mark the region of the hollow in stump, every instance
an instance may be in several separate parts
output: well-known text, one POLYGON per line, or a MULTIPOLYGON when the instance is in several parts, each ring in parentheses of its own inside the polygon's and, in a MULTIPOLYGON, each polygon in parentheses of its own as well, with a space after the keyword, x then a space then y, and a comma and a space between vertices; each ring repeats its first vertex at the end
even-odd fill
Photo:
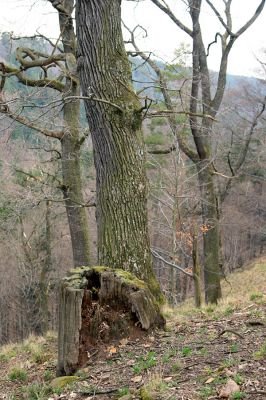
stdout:
POLYGON ((104 267, 82 267, 71 270, 61 283, 59 309, 59 322, 58 357, 57 376, 71 375, 79 368, 85 365, 88 360, 88 352, 91 347, 96 348, 105 344, 119 342, 122 338, 129 337, 138 330, 140 334, 154 327, 161 327, 165 326, 165 320, 161 314, 159 306, 145 282, 137 278, 129 272, 123 270, 104 267))

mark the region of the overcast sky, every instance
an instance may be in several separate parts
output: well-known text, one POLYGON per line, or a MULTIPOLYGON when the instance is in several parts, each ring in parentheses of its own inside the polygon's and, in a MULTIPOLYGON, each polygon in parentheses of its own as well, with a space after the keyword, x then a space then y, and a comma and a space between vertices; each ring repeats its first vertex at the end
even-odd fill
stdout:
MULTIPOLYGON (((143 39, 139 30, 138 44, 140 48, 147 51, 152 51, 162 58, 171 61, 174 57, 174 50, 184 41, 189 42, 189 38, 177 28, 173 22, 165 15, 149 0, 145 0, 138 3, 123 0, 123 18, 127 25, 132 28, 139 23, 148 30, 148 38, 143 39)), ((17 35, 33 35, 37 30, 53 39, 58 37, 57 15, 47 0, 0 0, 1 9, 0 20, 0 31, 12 31, 17 35)), ((255 75, 258 68, 256 57, 260 56, 261 50, 266 47, 266 8, 253 26, 238 39, 230 56, 228 72, 241 75, 255 75)), ((232 12, 233 16, 233 30, 235 31, 249 19, 259 4, 261 0, 233 0, 232 12)), ((201 22, 206 43, 211 42, 218 30, 223 31, 221 25, 208 6, 204 4, 201 22)), ((190 20, 184 0, 169 0, 168 3, 182 21, 190 27, 190 20)), ((209 64, 212 69, 217 70, 219 57, 218 46, 213 46, 209 59, 209 64)), ((212 0, 222 13, 224 4, 223 0, 212 0)))

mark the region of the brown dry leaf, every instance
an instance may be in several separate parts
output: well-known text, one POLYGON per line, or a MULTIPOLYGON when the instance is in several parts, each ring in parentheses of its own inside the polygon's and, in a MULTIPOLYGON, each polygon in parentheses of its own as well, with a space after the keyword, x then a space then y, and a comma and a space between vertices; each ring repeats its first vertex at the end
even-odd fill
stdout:
POLYGON ((125 339, 121 339, 120 342, 119 341, 121 347, 123 347, 127 345, 128 341, 128 339, 124 338, 125 339))
POLYGON ((173 378, 172 376, 167 376, 169 377, 165 377, 163 380, 166 382, 170 382, 173 378))
POLYGON ((239 385, 234 381, 231 379, 229 379, 224 387, 223 386, 219 394, 220 399, 221 398, 228 398, 234 393, 239 391, 240 389, 239 385))
POLYGON ((230 377, 231 375, 231 377, 235 375, 235 373, 230 370, 226 368, 224 371, 227 377, 228 375, 230 377))
POLYGON ((205 381, 205 385, 206 384, 212 383, 215 379, 216 378, 211 377, 209 378, 205 381))
POLYGON ((117 351, 116 347, 112 346, 108 348, 108 352, 111 354, 115 354, 117 351))
POLYGON ((138 375, 131 378, 131 380, 132 382, 137 383, 141 382, 142 378, 142 375, 138 375))

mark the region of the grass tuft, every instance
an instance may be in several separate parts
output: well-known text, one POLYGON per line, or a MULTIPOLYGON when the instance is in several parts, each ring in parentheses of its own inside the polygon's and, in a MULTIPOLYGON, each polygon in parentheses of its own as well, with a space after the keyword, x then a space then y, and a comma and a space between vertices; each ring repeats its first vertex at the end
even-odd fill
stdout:
POLYGON ((8 375, 8 378, 9 380, 14 382, 15 381, 24 382, 28 379, 28 375, 26 371, 22 368, 17 366, 14 366, 10 371, 8 375))

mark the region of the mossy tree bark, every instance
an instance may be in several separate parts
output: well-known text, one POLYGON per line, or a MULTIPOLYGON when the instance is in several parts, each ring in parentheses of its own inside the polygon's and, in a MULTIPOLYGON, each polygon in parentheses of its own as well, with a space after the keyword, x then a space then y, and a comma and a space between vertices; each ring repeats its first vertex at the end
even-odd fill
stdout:
POLYGON ((161 296, 160 289, 153 273, 147 222, 147 183, 145 171, 145 163, 141 130, 141 105, 131 85, 131 69, 124 46, 121 28, 121 0, 106 1, 102 0, 78 0, 76 8, 76 13, 78 48, 78 67, 83 95, 87 97, 85 104, 87 117, 91 132, 94 149, 94 159, 96 170, 97 200, 98 250, 99 264, 122 268, 131 272, 148 283, 152 291, 157 297, 161 296))
POLYGON ((214 179, 211 166, 210 165, 210 159, 208 158, 203 162, 198 164, 198 176, 201 194, 202 220, 203 224, 206 230, 203 234, 204 271, 205 293, 205 299, 207 303, 217 303, 219 299, 222 295, 220 281, 222 272, 220 266, 219 234, 220 236, 217 209, 217 201, 218 201, 214 186, 214 179))
MULTIPOLYGON (((75 266, 90 265, 89 250, 89 230, 82 189, 82 183, 80 159, 80 103, 77 99, 71 102, 65 102, 63 110, 64 123, 65 123, 64 133, 61 140, 62 152, 63 193, 65 202, 71 238, 74 264, 75 266)), ((74 5, 74 0, 65 0, 63 9, 58 8, 59 21, 63 50, 66 55, 66 68, 67 72, 66 79, 65 92, 67 96, 76 97, 80 96, 80 87, 79 80, 76 73, 76 37, 73 24, 72 14, 74 5)), ((55 2, 51 1, 52 5, 55 2)))
POLYGON ((45 241, 44 242, 45 254, 40 273, 39 287, 40 291, 39 298, 40 305, 41 323, 41 331, 43 335, 48 331, 49 327, 49 319, 50 315, 49 306, 49 274, 52 270, 52 257, 51 234, 51 206, 50 201, 46 200, 45 223, 45 234, 44 232, 45 241))
POLYGON ((196 226, 196 225, 193 226, 192 241, 192 250, 193 270, 194 290, 194 294, 195 306, 199 308, 201 307, 201 298, 200 277, 200 264, 198 248, 198 230, 196 226))

